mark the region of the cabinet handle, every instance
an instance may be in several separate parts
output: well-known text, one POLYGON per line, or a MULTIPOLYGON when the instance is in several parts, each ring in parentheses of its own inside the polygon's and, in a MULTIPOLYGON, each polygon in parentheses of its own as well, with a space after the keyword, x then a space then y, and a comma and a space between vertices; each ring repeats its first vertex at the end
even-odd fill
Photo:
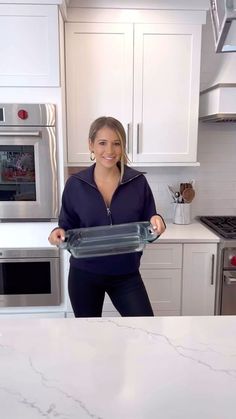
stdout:
POLYGON ((129 122, 127 125, 127 153, 130 153, 130 129, 131 125, 129 122))
POLYGON ((211 285, 214 285, 214 270, 215 260, 215 256, 216 255, 212 254, 212 259, 211 274, 211 285))
POLYGON ((139 122, 137 125, 137 154, 139 154, 140 148, 140 141, 141 129, 141 125, 139 122))

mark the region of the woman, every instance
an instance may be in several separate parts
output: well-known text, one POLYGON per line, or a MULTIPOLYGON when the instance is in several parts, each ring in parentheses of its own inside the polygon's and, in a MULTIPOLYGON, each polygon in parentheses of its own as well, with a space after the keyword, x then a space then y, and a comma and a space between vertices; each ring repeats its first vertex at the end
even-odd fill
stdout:
MULTIPOLYGON (((69 229, 114 224, 118 224, 149 220, 160 235, 165 229, 165 224, 161 216, 156 213, 154 198, 145 176, 141 173, 127 166, 126 141, 125 130, 119 121, 111 117, 100 117, 92 123, 89 133, 89 147, 92 161, 96 160, 96 164, 71 176, 66 183, 62 198, 62 204, 59 219, 59 227, 53 230, 49 237, 49 242, 53 245, 59 245, 65 238, 65 231, 69 229)), ((100 317, 106 291, 116 308, 122 316, 153 316, 152 308, 145 288, 139 272, 141 252, 127 254, 78 259, 70 256, 70 267, 68 283, 69 294, 75 317, 100 317)))

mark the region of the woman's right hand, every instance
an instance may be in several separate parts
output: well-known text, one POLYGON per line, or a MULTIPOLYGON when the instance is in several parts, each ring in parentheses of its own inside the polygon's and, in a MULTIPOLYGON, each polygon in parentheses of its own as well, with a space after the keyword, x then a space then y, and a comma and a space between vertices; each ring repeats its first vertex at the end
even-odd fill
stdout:
POLYGON ((64 242, 65 238, 65 230, 61 228, 55 228, 50 234, 48 238, 48 240, 51 245, 55 245, 57 246, 64 242))

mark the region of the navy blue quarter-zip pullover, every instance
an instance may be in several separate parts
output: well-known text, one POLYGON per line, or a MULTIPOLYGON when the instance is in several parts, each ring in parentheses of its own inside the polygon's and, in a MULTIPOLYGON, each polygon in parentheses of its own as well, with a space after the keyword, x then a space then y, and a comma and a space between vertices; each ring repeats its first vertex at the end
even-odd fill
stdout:
MULTIPOLYGON (((98 189, 94 180, 94 165, 76 174, 74 174, 67 180, 62 198, 62 205, 59 218, 59 226, 65 230, 76 228, 90 227, 113 224, 118 224, 142 221, 149 221, 152 216, 156 214, 156 210, 155 203, 151 189, 145 177, 142 173, 127 166, 125 166, 124 174, 121 182, 115 191, 109 208, 108 209, 102 195, 98 189)), ((77 259, 71 256, 70 261, 71 265, 85 271, 101 274, 116 275, 133 273, 139 269, 140 263, 141 252, 137 252, 127 254, 107 256, 92 258, 77 259)))

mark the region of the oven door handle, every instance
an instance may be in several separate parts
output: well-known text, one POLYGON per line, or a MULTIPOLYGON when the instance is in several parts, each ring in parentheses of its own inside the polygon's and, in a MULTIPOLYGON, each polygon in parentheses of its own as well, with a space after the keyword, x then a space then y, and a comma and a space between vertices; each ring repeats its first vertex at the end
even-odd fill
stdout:
POLYGON ((236 278, 234 277, 229 273, 224 273, 224 283, 225 281, 226 285, 229 285, 236 284, 236 278))
POLYGON ((1 131, 0 134, 1 138, 3 136, 17 136, 32 137, 32 136, 36 137, 40 137, 41 135, 41 131, 1 131))

